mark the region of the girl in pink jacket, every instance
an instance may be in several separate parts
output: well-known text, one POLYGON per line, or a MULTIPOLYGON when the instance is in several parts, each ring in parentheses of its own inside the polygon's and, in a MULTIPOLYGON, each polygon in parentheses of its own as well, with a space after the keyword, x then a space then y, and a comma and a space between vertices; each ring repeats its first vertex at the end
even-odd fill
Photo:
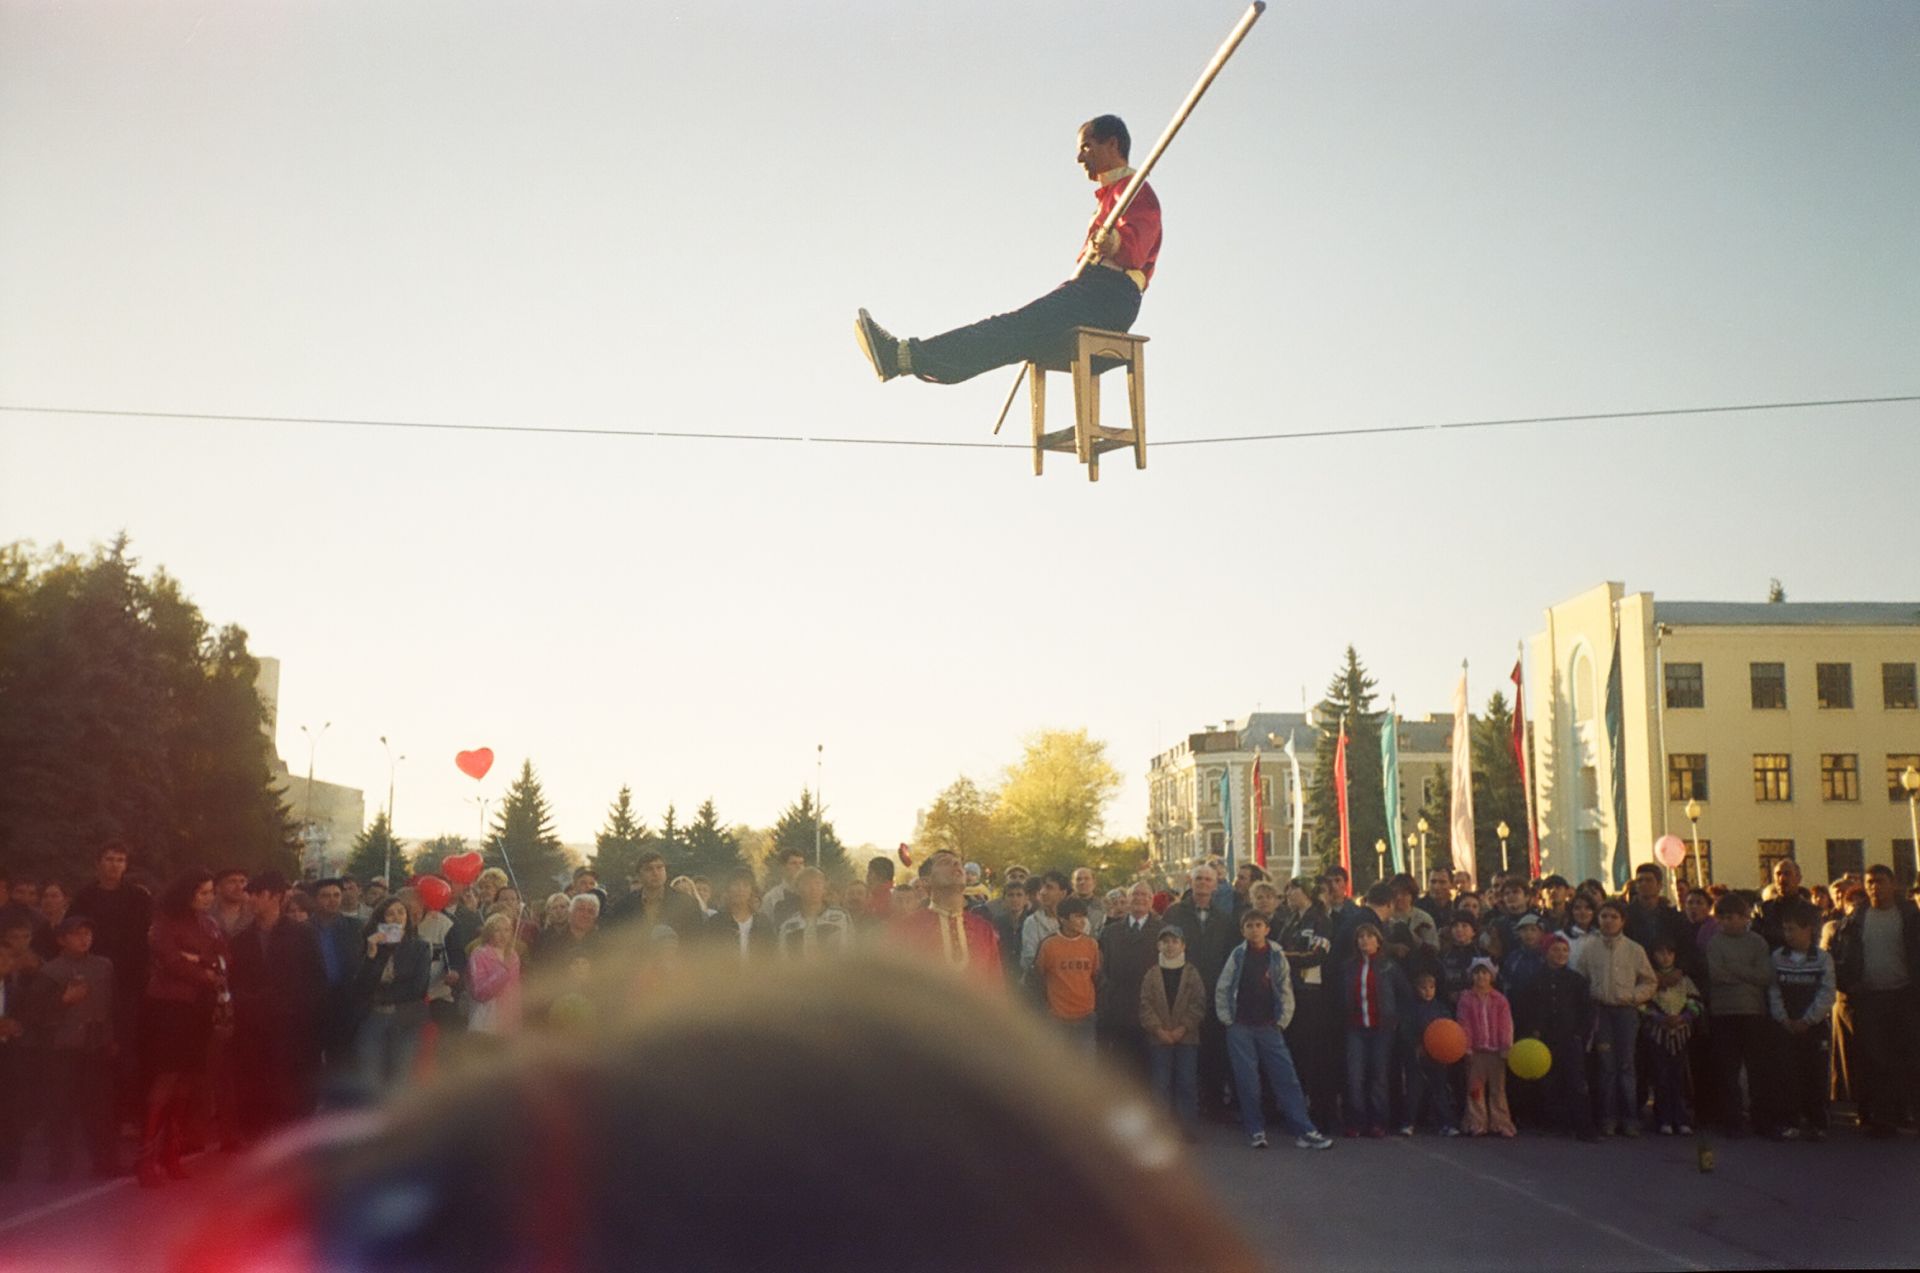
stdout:
POLYGON ((1491 1132, 1510 1138, 1516 1135, 1505 1093, 1506 1058, 1513 1042, 1513 1026, 1509 1000, 1494 988, 1495 967, 1490 959, 1480 957, 1471 963, 1471 987, 1460 995, 1455 1015, 1467 1035, 1470 1051, 1468 1062, 1468 1100, 1464 1123, 1468 1135, 1481 1136, 1491 1132))

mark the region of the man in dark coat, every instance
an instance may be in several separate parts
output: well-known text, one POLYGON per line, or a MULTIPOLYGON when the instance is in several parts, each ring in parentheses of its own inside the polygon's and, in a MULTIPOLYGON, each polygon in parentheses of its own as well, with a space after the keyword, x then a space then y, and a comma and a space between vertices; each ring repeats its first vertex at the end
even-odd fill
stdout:
POLYGON ((1837 928, 1830 947, 1838 991, 1854 1026, 1846 1070, 1866 1134, 1882 1138, 1894 1136, 1900 1123, 1920 1111, 1920 1091, 1916 1091, 1916 1073, 1920 1073, 1920 907, 1900 896, 1891 868, 1875 863, 1866 874, 1867 905, 1850 912, 1837 928))
MULTIPOLYGON (((1213 867, 1204 864, 1191 871, 1189 896, 1169 907, 1163 918, 1166 923, 1180 928, 1186 937, 1188 961, 1197 968, 1210 995, 1214 991, 1231 951, 1241 942, 1232 890, 1223 887, 1213 867)), ((1229 1095, 1229 1071, 1226 1047, 1226 1027, 1218 1021, 1216 1013, 1209 1013, 1201 1027, 1201 1050, 1199 1060, 1200 1105, 1203 1115, 1235 1121, 1229 1095)))
POLYGON ((281 910, 290 885, 279 872, 269 871, 253 877, 246 890, 255 921, 230 939, 230 980, 235 1012, 234 1050, 240 1120, 245 1136, 255 1138, 312 1112, 320 1060, 319 1028, 322 1006, 328 987, 318 936, 311 926, 286 920, 281 910))
POLYGON ((1138 882, 1130 889, 1126 914, 1109 914, 1098 939, 1101 952, 1101 970, 1098 997, 1098 1032, 1103 1049, 1115 1058, 1146 1073, 1145 1035, 1140 1024, 1140 998, 1143 979, 1158 964, 1158 933, 1165 924, 1152 910, 1153 889, 1144 882, 1138 882))

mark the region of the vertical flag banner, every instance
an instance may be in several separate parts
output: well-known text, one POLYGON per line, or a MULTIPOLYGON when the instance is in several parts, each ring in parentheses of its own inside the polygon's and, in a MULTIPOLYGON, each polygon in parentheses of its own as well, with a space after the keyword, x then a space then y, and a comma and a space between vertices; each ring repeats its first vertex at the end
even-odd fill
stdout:
POLYGON ((1223 767, 1220 780, 1219 799, 1223 816, 1226 866, 1230 882, 1238 870, 1234 846, 1234 826, 1231 795, 1231 778, 1232 768, 1230 764, 1223 767))
POLYGON ((1381 749, 1384 807, 1392 868, 1395 873, 1404 872, 1400 810, 1397 733, 1397 705, 1390 708, 1382 722, 1381 749))
POLYGON ((1518 658, 1511 675, 1515 688, 1511 743, 1521 776, 1526 810, 1529 851, 1530 876, 1535 880, 1541 878, 1541 867, 1537 817, 1535 812, 1532 779, 1528 758, 1524 691, 1523 658, 1518 658))
POLYGON ((1262 787, 1260 751, 1255 747, 1250 783, 1250 800, 1252 808, 1248 824, 1253 833, 1251 857, 1254 863, 1264 870, 1267 865, 1267 832, 1262 787))
POLYGON ((1453 866, 1456 871, 1466 871, 1478 888, 1474 830, 1475 826, 1471 780, 1472 770, 1467 672, 1465 661, 1454 695, 1454 721, 1451 752, 1451 821, 1449 830, 1453 866))
POLYGON ((1351 856, 1347 750, 1349 739, 1343 714, 1338 737, 1334 768, 1339 823, 1340 865, 1351 881, 1351 856))
POLYGON ((1610 762, 1611 798, 1615 840, 1611 869, 1612 884, 1616 892, 1623 891, 1630 880, 1630 854, 1627 825, 1626 772, 1623 732, 1624 712, 1622 678, 1622 657, 1617 610, 1613 622, 1613 646, 1606 690, 1605 719, 1610 762))
POLYGON ((1304 794, 1293 734, 1291 730, 1284 751, 1289 763, 1291 852, 1292 860, 1290 878, 1297 878, 1301 875, 1304 832, 1304 794))

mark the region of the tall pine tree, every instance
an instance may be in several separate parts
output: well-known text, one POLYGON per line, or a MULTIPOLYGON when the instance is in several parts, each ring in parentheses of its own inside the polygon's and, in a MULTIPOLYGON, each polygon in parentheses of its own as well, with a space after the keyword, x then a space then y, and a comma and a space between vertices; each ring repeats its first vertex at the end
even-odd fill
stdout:
POLYGON ((1349 821, 1354 890, 1358 894, 1379 877, 1375 842, 1386 837, 1383 779, 1380 746, 1381 715, 1374 710, 1376 683, 1367 673, 1352 645, 1346 648, 1344 665, 1332 680, 1318 709, 1321 731, 1316 743, 1316 764, 1306 803, 1313 826, 1311 844, 1326 865, 1339 861, 1340 833, 1334 759, 1342 719, 1346 721, 1349 821))
POLYGON ((772 841, 763 866, 763 875, 770 879, 778 879, 777 857, 785 849, 798 848, 806 854, 809 864, 815 864, 816 823, 820 848, 818 865, 836 884, 851 879, 854 873, 851 860, 830 822, 821 822, 817 815, 811 791, 803 789, 800 797, 784 811, 772 830, 772 841))
POLYGON ((638 857, 653 841, 644 821, 635 816, 630 786, 623 785, 608 812, 606 825, 596 834, 595 850, 588 862, 611 896, 620 896, 633 874, 638 857))
POLYGON ((679 822, 676 807, 670 803, 662 816, 662 827, 651 846, 661 852, 667 864, 670 876, 682 872, 688 857, 686 838, 686 828, 679 822))
POLYGON ((391 884, 393 874, 405 872, 406 862, 402 845, 393 837, 386 810, 381 810, 371 825, 355 839, 345 869, 345 874, 363 882, 376 876, 387 878, 391 884))
POLYGON ((713 800, 708 798, 697 811, 696 821, 687 828, 686 873, 706 876, 718 893, 728 872, 745 865, 737 836, 719 822, 713 800))
POLYGON ((568 873, 566 860, 552 822, 551 812, 530 760, 526 760, 520 774, 509 788, 482 850, 488 866, 509 867, 525 898, 542 897, 566 880, 568 873))
POLYGON ((408 860, 408 872, 414 876, 437 873, 444 857, 462 855, 470 850, 464 836, 453 833, 444 833, 422 841, 416 845, 408 860))

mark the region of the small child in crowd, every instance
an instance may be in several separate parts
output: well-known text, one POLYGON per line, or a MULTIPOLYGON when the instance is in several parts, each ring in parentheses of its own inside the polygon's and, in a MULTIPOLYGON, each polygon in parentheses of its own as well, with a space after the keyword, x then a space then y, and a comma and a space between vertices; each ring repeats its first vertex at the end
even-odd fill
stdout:
POLYGON ((1804 1136, 1813 1141, 1826 1138, 1830 1067, 1831 1011, 1836 997, 1835 970, 1831 954, 1815 944, 1820 915, 1803 899, 1787 906, 1780 916, 1784 943, 1771 954, 1775 981, 1768 991, 1769 1010, 1780 1037, 1779 1120, 1783 1137, 1794 1137, 1804 1124, 1804 1136))
POLYGON ((1450 1010, 1457 1005, 1459 996, 1471 986, 1471 966, 1480 956, 1477 943, 1478 921, 1470 911, 1462 909, 1454 911, 1449 923, 1440 956, 1439 994, 1450 1010))
POLYGON ((65 1180, 72 1170, 72 1149, 75 1136, 84 1141, 95 1177, 112 1178, 118 1171, 112 1101, 113 966, 108 959, 91 953, 95 930, 90 919, 69 915, 56 929, 58 955, 40 968, 29 993, 28 1014, 42 1054, 51 1180, 65 1180))
POLYGON ((1750 929, 1751 915, 1747 901, 1731 892, 1718 900, 1713 911, 1719 929, 1706 949, 1709 971, 1710 1038, 1716 1073, 1717 1103, 1728 1137, 1743 1135, 1741 1077, 1744 1070, 1754 1131, 1773 1134, 1772 1103, 1766 1064, 1769 1022, 1767 1000, 1774 979, 1772 959, 1765 939, 1750 929))
POLYGON ((1049 1014, 1066 1031, 1069 1041, 1091 1053, 1096 1047, 1096 982, 1101 966, 1100 946, 1088 933, 1088 908, 1084 900, 1072 896, 1058 905, 1060 931, 1042 940, 1033 966, 1044 985, 1049 1014))
POLYGON ((1403 1046, 1407 1055, 1404 1121, 1397 1133, 1411 1137, 1417 1128, 1430 1128, 1445 1136, 1458 1135, 1457 1118, 1450 1069, 1426 1054, 1423 1044, 1427 1027, 1452 1015, 1437 993, 1437 979, 1433 972, 1422 972, 1413 977, 1414 998, 1402 1020, 1403 1046))
POLYGON ((1162 1109, 1170 1102, 1184 1132, 1190 1140, 1198 1135, 1198 1061, 1201 1026, 1207 1011, 1208 991, 1198 970, 1187 960, 1183 930, 1170 924, 1157 935, 1157 965, 1147 971, 1140 986, 1139 1019, 1146 1037, 1151 1089, 1162 1109))
POLYGON ((1648 951, 1658 981, 1653 998, 1641 1006, 1645 1052, 1649 1060, 1656 1122, 1661 1135, 1691 1135, 1693 1114, 1687 1098, 1690 1041, 1704 1010, 1697 986, 1677 964, 1678 953, 1671 940, 1663 938, 1655 940, 1648 951))
POLYGON ((1469 1135, 1480 1136, 1493 1132, 1508 1138, 1517 1134, 1507 1104, 1505 1087, 1506 1059, 1513 1042, 1513 1025, 1509 1000, 1494 987, 1495 967, 1492 959, 1480 958, 1473 963, 1471 988, 1461 995, 1455 1014, 1469 1038, 1468 1074, 1469 1094, 1464 1126, 1469 1135))
POLYGON ((1399 1020, 1412 994, 1398 963, 1385 951, 1383 932, 1373 923, 1361 923, 1355 931, 1353 959, 1343 973, 1346 1020, 1345 1052, 1347 1072, 1346 1135, 1384 1137, 1389 1114, 1389 1077, 1399 1020))

